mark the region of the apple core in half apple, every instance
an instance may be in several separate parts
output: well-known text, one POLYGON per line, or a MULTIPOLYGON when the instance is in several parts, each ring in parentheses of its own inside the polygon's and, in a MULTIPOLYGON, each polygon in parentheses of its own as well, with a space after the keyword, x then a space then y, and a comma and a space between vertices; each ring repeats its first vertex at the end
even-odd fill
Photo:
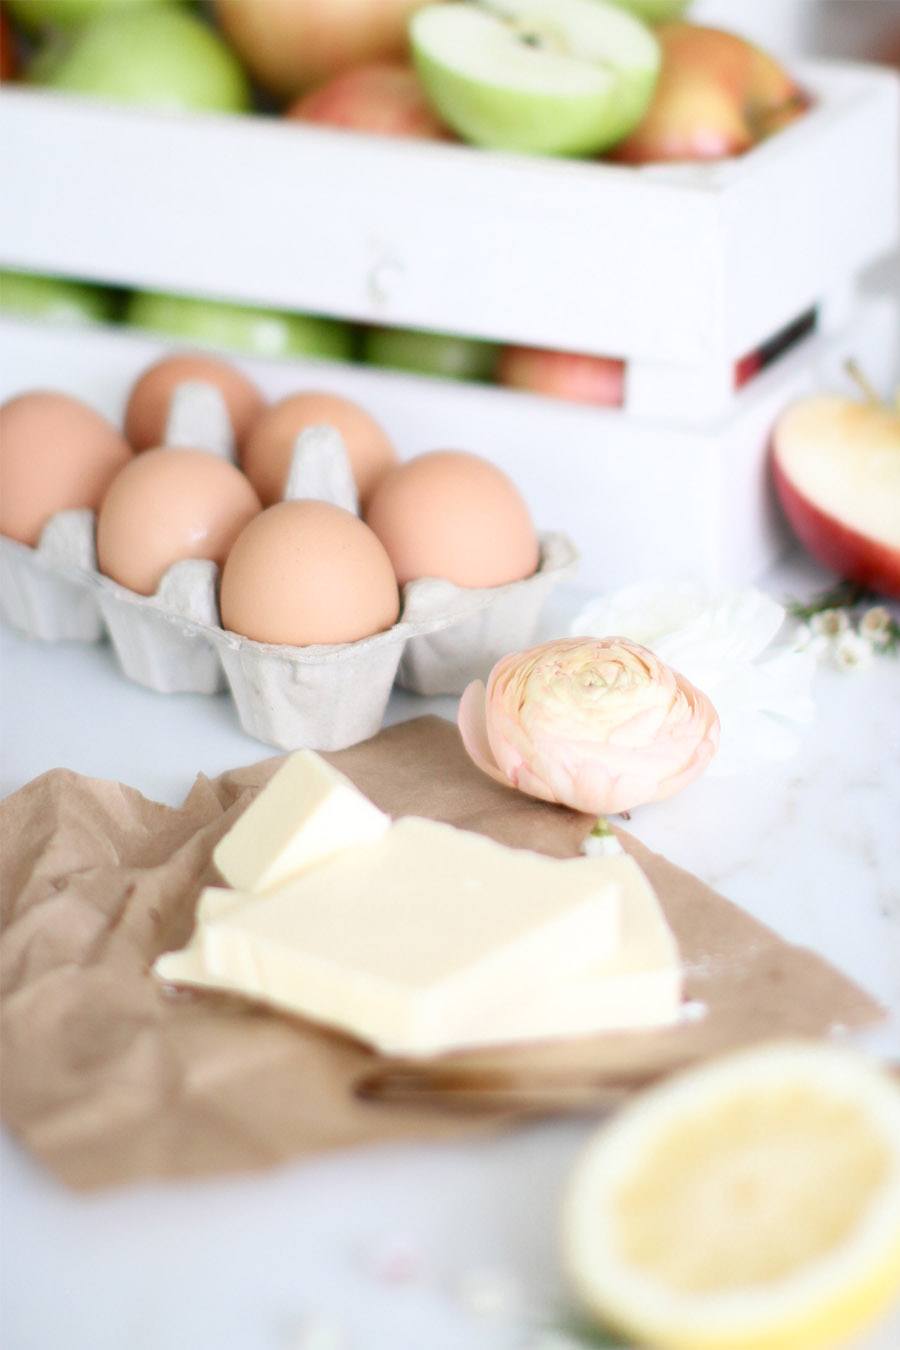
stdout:
POLYGON ((643 116, 655 86, 661 59, 659 45, 647 26, 606 0, 484 0, 477 4, 458 2, 431 4, 414 14, 409 27, 413 57, 426 93, 443 120, 464 139, 485 147, 531 153, 575 156, 597 154, 622 140, 643 116))

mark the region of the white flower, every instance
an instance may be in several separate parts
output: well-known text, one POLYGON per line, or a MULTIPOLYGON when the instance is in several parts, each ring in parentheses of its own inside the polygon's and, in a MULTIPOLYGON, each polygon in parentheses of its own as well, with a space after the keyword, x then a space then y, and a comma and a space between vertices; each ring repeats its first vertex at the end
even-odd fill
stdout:
POLYGON ((859 624, 859 634, 869 640, 877 649, 886 646, 890 640, 892 617, 888 609, 884 606, 873 606, 864 613, 859 624))
POLYGON ((871 663, 873 656, 873 646, 871 641, 858 633, 848 630, 839 636, 833 644, 832 657, 834 663, 839 669, 848 670, 864 668, 871 663))
POLYGON ((831 608, 820 611, 812 616, 811 625, 813 632, 827 638, 835 638, 849 629, 849 619, 846 611, 842 609, 831 608))
POLYGON ((599 637, 617 635, 644 644, 711 698, 721 721, 720 749, 706 773, 721 776, 738 772, 761 760, 785 760, 799 749, 798 724, 810 724, 816 713, 809 688, 815 668, 815 650, 798 648, 795 637, 782 633, 787 612, 779 603, 755 588, 713 593, 693 584, 660 582, 635 585, 590 602, 574 621, 571 631, 574 635, 599 637))
POLYGON ((608 857, 620 854, 624 851, 606 818, 601 816, 597 820, 596 824, 582 842, 581 853, 588 857, 608 857))

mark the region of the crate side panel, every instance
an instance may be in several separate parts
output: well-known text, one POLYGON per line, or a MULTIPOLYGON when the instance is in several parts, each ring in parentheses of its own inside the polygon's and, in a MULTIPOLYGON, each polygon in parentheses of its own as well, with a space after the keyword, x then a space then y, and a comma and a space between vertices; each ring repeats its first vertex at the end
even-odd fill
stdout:
POLYGON ((141 287, 231 298, 289 308, 616 355, 639 355, 682 362, 703 359, 722 334, 717 256, 719 220, 714 196, 622 168, 502 155, 449 146, 367 137, 253 117, 177 117, 32 91, 6 90, 0 95, 5 151, 0 253, 5 264, 141 287))

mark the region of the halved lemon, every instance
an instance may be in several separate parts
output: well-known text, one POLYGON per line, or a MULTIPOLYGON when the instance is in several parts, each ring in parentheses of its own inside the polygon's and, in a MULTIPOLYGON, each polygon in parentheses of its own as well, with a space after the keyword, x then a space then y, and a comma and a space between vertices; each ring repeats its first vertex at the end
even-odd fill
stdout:
POLYGON ((597 1133, 573 1172, 564 1206, 564 1267, 577 1295, 592 1313, 641 1343, 673 1350, 810 1350, 842 1344, 880 1314, 900 1291, 900 1087, 885 1072, 853 1052, 806 1043, 777 1043, 708 1063, 645 1092, 597 1133))

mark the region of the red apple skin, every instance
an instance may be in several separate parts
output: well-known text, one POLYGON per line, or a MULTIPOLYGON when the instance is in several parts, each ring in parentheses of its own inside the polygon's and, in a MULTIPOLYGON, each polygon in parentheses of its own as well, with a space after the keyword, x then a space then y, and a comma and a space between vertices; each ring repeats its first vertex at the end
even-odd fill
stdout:
POLYGON ((772 456, 773 477, 778 498, 795 534, 813 558, 839 575, 887 596, 900 599, 900 551, 849 528, 811 503, 798 489, 780 466, 777 451, 773 449, 772 456))
POLYGON ((722 30, 684 23, 669 23, 655 30, 663 48, 663 66, 651 105, 641 123, 615 150, 612 157, 622 163, 634 164, 721 159, 744 153, 778 126, 777 117, 789 108, 797 116, 803 96, 792 76, 771 55, 736 35, 722 30))
POLYGON ((337 73, 365 63, 403 58, 407 51, 407 23, 412 12, 423 4, 423 0, 214 0, 215 20, 259 86, 283 103, 337 73))
POLYGON ((750 381, 763 368, 763 356, 761 350, 757 349, 745 355, 735 362, 734 371, 734 389, 740 389, 750 381))
POLYGON ((14 35, 6 12, 0 8, 0 80, 5 81, 14 79, 17 72, 17 65, 14 35))
POLYGON ((505 386, 570 401, 610 407, 621 407, 624 400, 625 365, 621 360, 546 349, 510 345, 501 352, 497 373, 497 382, 505 386))
POLYGON ((373 134, 425 139, 452 139, 452 134, 436 116, 426 100, 417 76, 411 66, 388 63, 373 63, 338 74, 324 84, 304 95, 286 110, 286 117, 373 134))

